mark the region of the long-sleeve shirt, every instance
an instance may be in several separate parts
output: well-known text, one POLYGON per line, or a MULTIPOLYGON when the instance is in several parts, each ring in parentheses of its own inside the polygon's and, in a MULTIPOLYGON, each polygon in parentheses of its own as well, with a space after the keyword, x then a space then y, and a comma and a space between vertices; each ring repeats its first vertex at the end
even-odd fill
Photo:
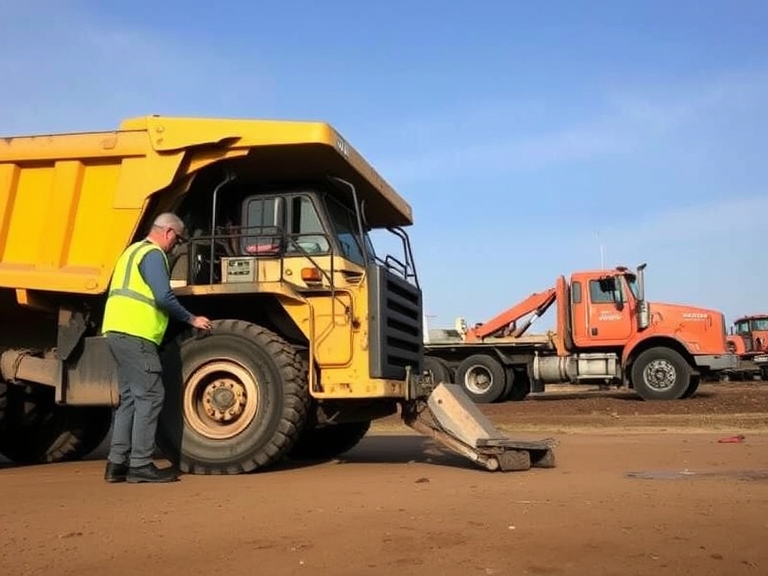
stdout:
POLYGON ((151 250, 144 256, 139 264, 139 271, 151 290, 158 307, 166 311, 172 319, 188 323, 192 315, 178 300, 171 288, 169 273, 162 254, 157 250, 151 250))

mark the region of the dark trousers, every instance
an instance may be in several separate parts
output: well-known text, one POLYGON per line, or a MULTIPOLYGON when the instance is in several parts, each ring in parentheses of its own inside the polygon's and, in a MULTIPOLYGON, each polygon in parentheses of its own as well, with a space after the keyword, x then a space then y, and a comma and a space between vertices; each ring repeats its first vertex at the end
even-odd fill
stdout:
POLYGON ((130 335, 115 333, 107 333, 108 344, 117 365, 117 375, 120 400, 116 410, 108 460, 117 464, 128 464, 132 467, 144 466, 152 462, 158 418, 163 404, 165 394, 162 379, 162 368, 156 345, 150 341, 130 335))

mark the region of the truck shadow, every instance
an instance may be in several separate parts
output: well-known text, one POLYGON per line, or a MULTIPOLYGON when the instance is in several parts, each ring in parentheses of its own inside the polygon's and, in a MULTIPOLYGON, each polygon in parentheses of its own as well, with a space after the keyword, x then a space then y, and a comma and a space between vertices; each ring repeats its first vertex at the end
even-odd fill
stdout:
MULTIPOLYGON (((372 435, 366 437, 353 449, 335 458, 313 459, 285 459, 264 470, 255 471, 254 474, 265 474, 328 465, 401 464, 427 464, 458 469, 475 470, 480 467, 469 460, 442 447, 432 439, 417 435, 372 435)), ((109 435, 100 446, 81 460, 83 462, 106 462, 109 444, 109 435)), ((0 472, 8 469, 56 466, 58 464, 21 464, 12 462, 0 457, 0 472)), ((164 459, 163 453, 157 451, 154 456, 159 460, 164 459)), ((68 462, 63 465, 72 465, 68 462)))
MULTIPOLYGON (((546 392, 538 394, 530 394, 524 401, 537 402, 543 402, 601 398, 633 402, 645 403, 652 402, 671 402, 667 400, 644 400, 632 391, 608 390, 599 390, 597 389, 572 392, 546 392)), ((716 392, 710 390, 705 391, 698 390, 692 398, 702 399, 716 397, 716 392)))

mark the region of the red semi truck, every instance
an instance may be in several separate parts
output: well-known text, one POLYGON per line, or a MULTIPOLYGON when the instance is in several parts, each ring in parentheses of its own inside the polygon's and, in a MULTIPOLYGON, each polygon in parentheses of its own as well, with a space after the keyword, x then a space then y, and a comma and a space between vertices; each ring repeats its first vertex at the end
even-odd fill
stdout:
POLYGON ((477 404, 523 399, 531 392, 543 392, 546 384, 563 383, 630 387, 644 400, 672 400, 690 397, 695 393, 702 378, 738 366, 738 357, 728 351, 724 314, 718 311, 690 306, 646 301, 643 263, 635 272, 623 266, 608 270, 581 271, 572 274, 569 280, 560 275, 553 287, 534 294, 491 319, 468 329, 462 323, 453 331, 433 331, 425 345, 425 368, 440 380, 457 382, 477 404), (556 330, 543 335, 525 336, 526 330, 554 304, 557 312, 556 330))

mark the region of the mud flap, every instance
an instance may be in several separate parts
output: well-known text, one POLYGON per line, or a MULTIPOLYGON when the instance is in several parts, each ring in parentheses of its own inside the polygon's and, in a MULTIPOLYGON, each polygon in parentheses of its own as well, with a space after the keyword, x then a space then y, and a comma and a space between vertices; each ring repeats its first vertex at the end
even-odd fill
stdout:
POLYGON ((412 400, 404 405, 402 416, 405 423, 414 429, 437 440, 449 448, 489 470, 516 471, 528 470, 532 467, 555 467, 553 447, 557 444, 555 440, 550 438, 536 441, 516 440, 504 437, 463 391, 459 385, 440 383, 426 399, 412 400))

